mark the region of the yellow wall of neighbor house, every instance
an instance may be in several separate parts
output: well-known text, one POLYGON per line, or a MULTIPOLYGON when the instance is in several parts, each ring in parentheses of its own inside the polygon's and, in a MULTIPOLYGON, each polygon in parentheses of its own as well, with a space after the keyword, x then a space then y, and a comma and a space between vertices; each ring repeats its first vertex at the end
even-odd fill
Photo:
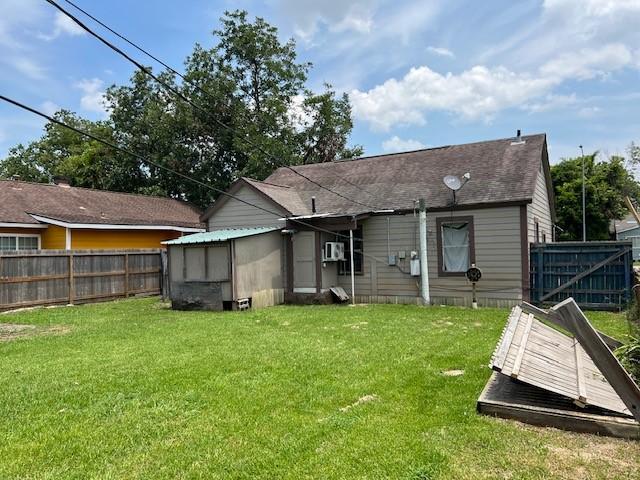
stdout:
POLYGON ((66 247, 66 228, 54 225, 50 225, 44 230, 42 230, 41 237, 41 249, 59 249, 64 250, 66 247))
POLYGON ((145 248, 163 248, 161 242, 177 238, 182 235, 180 232, 165 230, 113 230, 91 229, 75 229, 71 231, 71 249, 112 249, 145 248))

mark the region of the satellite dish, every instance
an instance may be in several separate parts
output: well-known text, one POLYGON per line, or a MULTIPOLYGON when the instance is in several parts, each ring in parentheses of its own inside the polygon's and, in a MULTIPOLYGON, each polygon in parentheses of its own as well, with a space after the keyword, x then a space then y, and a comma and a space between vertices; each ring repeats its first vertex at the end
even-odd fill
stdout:
POLYGON ((453 175, 446 175, 443 179, 444 184, 450 189, 455 192, 455 191, 459 190, 462 186, 462 182, 461 181, 457 176, 453 175))

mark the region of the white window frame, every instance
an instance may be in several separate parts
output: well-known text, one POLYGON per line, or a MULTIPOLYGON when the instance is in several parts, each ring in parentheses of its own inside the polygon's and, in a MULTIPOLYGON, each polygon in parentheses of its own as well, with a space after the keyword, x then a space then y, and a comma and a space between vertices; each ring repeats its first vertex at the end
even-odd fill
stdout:
POLYGON ((38 242, 37 245, 38 245, 37 249, 41 251, 41 235, 37 234, 26 234, 8 233, 4 233, 0 232, 0 237, 11 237, 16 238, 16 246, 15 250, 0 250, 0 254, 6 251, 20 251, 19 246, 19 242, 18 238, 37 238, 38 242))

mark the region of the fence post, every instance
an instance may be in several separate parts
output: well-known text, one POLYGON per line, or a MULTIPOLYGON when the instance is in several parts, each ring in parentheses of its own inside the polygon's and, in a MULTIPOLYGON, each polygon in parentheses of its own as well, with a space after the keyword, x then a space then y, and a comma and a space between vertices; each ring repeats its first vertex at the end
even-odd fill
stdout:
POLYGON ((161 291, 163 300, 166 302, 170 295, 170 290, 168 273, 168 269, 169 257, 168 249, 164 249, 160 251, 161 269, 161 291))
POLYGON ((538 255, 537 260, 537 267, 536 265, 537 273, 537 284, 536 301, 540 299, 544 294, 544 266, 545 264, 544 259, 545 249, 541 247, 538 247, 537 254, 538 255))
POLYGON ((126 299, 129 295, 129 254, 125 252, 124 259, 125 274, 124 285, 124 293, 126 299))
POLYGON ((73 304, 75 297, 75 291, 74 268, 74 257, 72 253, 68 254, 69 263, 68 267, 69 273, 69 304, 73 304))

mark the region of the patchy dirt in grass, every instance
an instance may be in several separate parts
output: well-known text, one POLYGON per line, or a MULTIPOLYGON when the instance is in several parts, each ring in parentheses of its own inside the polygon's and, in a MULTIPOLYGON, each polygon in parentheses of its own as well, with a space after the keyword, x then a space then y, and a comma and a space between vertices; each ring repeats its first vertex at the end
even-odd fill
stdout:
POLYGON ((546 456, 544 460, 544 467, 548 472, 551 478, 564 480, 605 478, 618 479, 635 479, 640 467, 640 442, 610 437, 602 437, 595 435, 575 433, 548 427, 538 427, 511 420, 497 419, 495 420, 513 425, 520 429, 538 434, 545 439, 546 447, 546 456), (594 475, 588 472, 603 472, 605 476, 594 475))
POLYGON ((349 327, 353 329, 360 329, 361 326, 364 326, 368 324, 368 322, 364 321, 360 322, 359 322, 351 324, 345 324, 345 327, 349 327))
POLYGON ((453 377, 460 376, 464 374, 464 370, 454 369, 452 370, 447 370, 440 372, 443 374, 441 375, 453 377))
POLYGON ((57 325, 46 327, 42 327, 33 325, 6 323, 0 323, 0 342, 9 341, 24 338, 28 338, 43 335, 60 335, 68 333, 72 330, 70 327, 62 325, 57 325))
POLYGON ((369 394, 359 398, 357 401, 351 404, 346 406, 339 409, 342 412, 346 412, 357 406, 374 401, 377 401, 379 397, 377 395, 373 394, 369 394))

